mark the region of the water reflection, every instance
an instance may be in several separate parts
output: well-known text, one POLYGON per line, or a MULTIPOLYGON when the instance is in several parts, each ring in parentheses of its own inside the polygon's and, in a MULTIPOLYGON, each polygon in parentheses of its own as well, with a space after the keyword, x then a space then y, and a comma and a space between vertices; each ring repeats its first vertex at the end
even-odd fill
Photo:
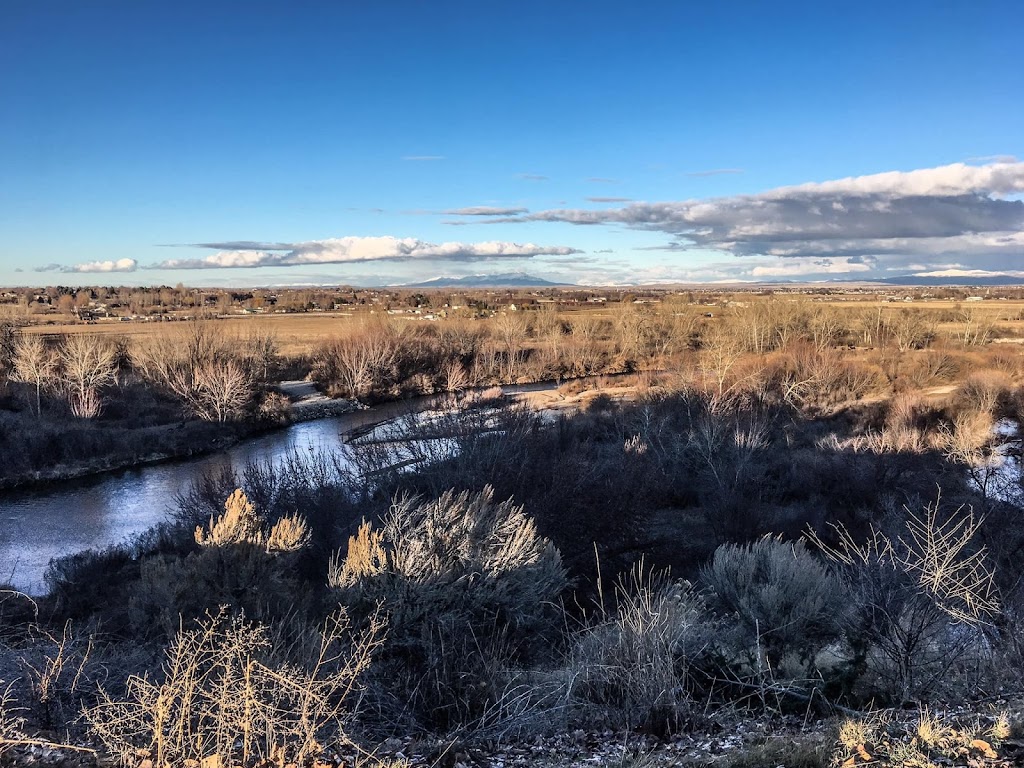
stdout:
POLYGON ((51 558, 93 548, 102 548, 129 538, 164 520, 176 496, 188 490, 191 483, 204 474, 256 460, 280 461, 295 451, 335 450, 340 446, 342 433, 353 428, 422 408, 426 402, 395 403, 372 411, 357 412, 338 417, 296 424, 287 429, 248 440, 224 452, 190 460, 155 465, 108 474, 95 478, 57 484, 44 490, 0 493, 0 582, 9 581, 21 589, 37 594, 43 590, 43 574, 51 558))
MULTIPOLYGON (((38 595, 43 589, 43 575, 50 559, 92 548, 102 548, 131 538, 165 519, 177 495, 186 492, 192 483, 204 474, 233 466, 241 468, 250 461, 281 461, 295 452, 337 450, 341 444, 341 435, 350 430, 437 407, 447 402, 444 398, 424 397, 385 405, 332 418, 295 424, 289 428, 245 441, 224 452, 203 457, 105 474, 99 477, 56 484, 44 490, 0 493, 0 582, 10 582, 18 588, 38 595)), ((555 389, 556 385, 548 382, 503 388, 508 394, 555 389)))

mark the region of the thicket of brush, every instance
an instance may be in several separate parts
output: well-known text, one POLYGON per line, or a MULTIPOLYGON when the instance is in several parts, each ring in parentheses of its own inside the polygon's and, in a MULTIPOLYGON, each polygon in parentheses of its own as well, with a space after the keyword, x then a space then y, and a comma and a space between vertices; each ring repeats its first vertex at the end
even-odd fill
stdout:
POLYGON ((258 333, 239 339, 222 338, 210 323, 197 323, 165 332, 156 332, 142 343, 84 334, 55 339, 21 333, 10 325, 0 332, 0 448, 9 459, 0 468, 0 484, 121 466, 164 456, 178 456, 208 449, 251 430, 255 423, 280 423, 286 415, 286 402, 268 389, 279 364, 274 338, 258 333))

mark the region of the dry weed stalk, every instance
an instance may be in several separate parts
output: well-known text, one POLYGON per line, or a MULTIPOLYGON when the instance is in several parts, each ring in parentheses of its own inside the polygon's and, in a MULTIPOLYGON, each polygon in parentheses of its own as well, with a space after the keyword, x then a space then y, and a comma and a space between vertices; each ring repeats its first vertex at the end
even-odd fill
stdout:
POLYGON ((312 660, 303 666, 279 660, 266 626, 250 624, 241 619, 228 619, 223 612, 200 623, 196 630, 180 631, 168 649, 162 682, 132 675, 127 682, 128 700, 115 700, 102 690, 98 704, 84 712, 85 720, 109 752, 126 764, 145 755, 157 766, 188 764, 189 760, 234 762, 242 766, 299 764, 322 753, 327 737, 346 741, 345 728, 351 716, 350 700, 375 651, 384 643, 385 625, 378 613, 371 616, 364 630, 353 635, 344 612, 333 615, 324 623, 312 660))
POLYGON ((35 700, 43 710, 42 715, 47 724, 54 720, 54 709, 61 707, 63 698, 79 690, 94 646, 94 637, 90 634, 83 644, 74 634, 69 620, 64 625, 59 636, 37 627, 42 639, 51 646, 50 652, 44 654, 38 662, 33 663, 26 657, 22 659, 35 700))
POLYGON ((893 540, 876 529, 862 545, 855 542, 847 529, 840 525, 832 526, 839 540, 835 546, 825 544, 813 531, 809 536, 831 560, 847 566, 862 566, 874 563, 885 564, 911 575, 921 589, 932 598, 936 606, 956 621, 976 626, 998 610, 993 571, 988 568, 986 548, 973 548, 973 540, 983 524, 970 507, 961 506, 944 521, 939 518, 941 495, 935 502, 926 504, 923 514, 914 513, 907 507, 906 533, 893 540))
POLYGON ((12 747, 21 743, 28 738, 23 729, 25 724, 24 718, 18 714, 20 710, 17 706, 12 692, 13 684, 5 684, 5 681, 0 680, 0 756, 12 747))

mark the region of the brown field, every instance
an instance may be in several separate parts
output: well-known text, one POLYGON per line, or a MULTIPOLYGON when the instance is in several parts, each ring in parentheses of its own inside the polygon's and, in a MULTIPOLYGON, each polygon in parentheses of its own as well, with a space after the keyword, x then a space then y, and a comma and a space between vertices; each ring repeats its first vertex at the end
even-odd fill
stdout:
MULTIPOLYGON (((1024 337, 1024 300, 1001 300, 989 299, 979 302, 965 302, 954 300, 929 300, 900 301, 858 296, 810 297, 799 295, 774 294, 773 300, 797 302, 816 307, 828 307, 851 316, 869 312, 880 312, 887 317, 908 309, 930 316, 935 320, 934 328, 940 335, 955 334, 962 326, 959 313, 971 311, 974 322, 994 325, 993 341, 1020 342, 1024 337)), ((272 332, 277 339, 281 354, 290 357, 308 355, 324 340, 343 333, 354 323, 376 316, 367 307, 355 307, 351 312, 314 312, 272 315, 221 316, 216 320, 225 335, 245 336, 255 330, 272 332)), ((85 333, 140 339, 177 327, 177 323, 135 321, 121 322, 115 319, 102 319, 88 324, 74 321, 70 315, 45 324, 28 326, 24 331, 50 336, 85 333)), ((652 305, 658 313, 712 313, 716 316, 739 313, 749 304, 770 299, 746 293, 738 293, 727 296, 732 306, 687 303, 678 295, 666 294, 664 302, 652 305)), ((615 302, 607 304, 564 306, 559 308, 559 316, 568 321, 583 314, 595 319, 613 321, 623 306, 615 302)), ((389 315, 395 322, 424 323, 423 319, 408 315, 389 315)))
MULTIPOLYGON (((317 313, 229 317, 216 320, 218 330, 226 335, 244 336, 256 330, 272 332, 278 340, 282 354, 289 356, 296 356, 309 353, 320 342, 344 331, 347 326, 359 321, 353 313, 333 312, 317 313)), ((168 322, 122 322, 113 319, 98 321, 94 324, 73 323, 67 322, 58 324, 29 326, 24 331, 51 336, 70 334, 91 334, 134 339, 144 339, 158 332, 165 332, 179 327, 180 323, 168 322)))

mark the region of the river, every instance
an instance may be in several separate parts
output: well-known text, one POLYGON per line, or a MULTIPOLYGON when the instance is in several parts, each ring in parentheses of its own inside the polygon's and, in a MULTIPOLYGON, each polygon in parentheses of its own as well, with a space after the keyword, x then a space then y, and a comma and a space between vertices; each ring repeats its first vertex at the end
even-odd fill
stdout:
MULTIPOLYGON (((85 550, 103 548, 130 538, 165 520, 176 496, 187 491, 198 478, 227 466, 243 467, 250 461, 280 461, 296 451, 335 450, 342 444, 341 436, 345 431, 435 407, 439 398, 423 397, 383 405, 330 418, 297 423, 286 428, 246 440, 225 451, 192 459, 142 466, 78 480, 59 482, 40 488, 18 491, 0 492, 0 584, 7 582, 33 595, 44 592, 43 574, 52 558, 85 550)), ((550 382, 502 388, 508 394, 553 390, 558 386, 550 382)))
POLYGON ((167 462, 118 471, 84 479, 54 483, 44 487, 19 491, 0 492, 0 583, 7 582, 33 595, 44 591, 43 575, 51 558, 88 549, 103 548, 125 540, 164 521, 177 495, 186 492, 201 475, 229 466, 242 467, 250 461, 280 461, 294 452, 338 449, 342 443, 341 435, 348 430, 424 409, 435 402, 433 398, 420 398, 319 420, 303 422, 244 441, 222 452, 185 460, 167 462))

